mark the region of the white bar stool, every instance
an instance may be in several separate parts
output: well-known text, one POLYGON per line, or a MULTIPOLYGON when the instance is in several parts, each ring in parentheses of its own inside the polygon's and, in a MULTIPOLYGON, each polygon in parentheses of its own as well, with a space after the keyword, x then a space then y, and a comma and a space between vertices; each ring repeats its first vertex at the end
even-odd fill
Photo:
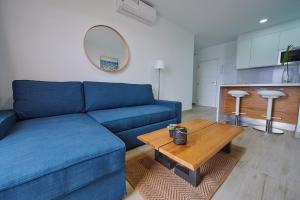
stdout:
MULTIPOLYGON (((245 97, 243 96, 249 95, 246 91, 240 90, 231 90, 227 93, 230 95, 236 98, 236 102, 235 106, 236 106, 235 112, 233 112, 235 115, 235 121, 234 125, 239 126, 241 125, 240 120, 240 114, 244 114, 242 113, 240 113, 240 98, 245 97)), ((246 124, 243 124, 243 126, 246 126, 246 124)))
POLYGON ((286 95, 284 93, 280 91, 270 90, 261 90, 257 92, 260 95, 264 98, 268 99, 267 110, 266 122, 266 126, 254 126, 255 129, 268 133, 278 134, 282 134, 284 133, 282 130, 274 128, 272 128, 272 114, 273 100, 281 97, 286 95))

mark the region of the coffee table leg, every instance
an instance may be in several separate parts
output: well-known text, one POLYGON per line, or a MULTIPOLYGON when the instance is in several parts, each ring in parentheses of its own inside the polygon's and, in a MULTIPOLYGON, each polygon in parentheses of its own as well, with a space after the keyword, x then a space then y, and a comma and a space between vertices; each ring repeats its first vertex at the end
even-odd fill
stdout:
POLYGON ((222 148, 224 149, 220 150, 228 154, 231 152, 231 142, 229 143, 224 147, 222 148))
POLYGON ((176 162, 175 162, 166 156, 159 152, 160 151, 155 150, 155 160, 167 168, 170 169, 174 168, 176 164, 176 162))
POLYGON ((175 168, 175 174, 182 178, 188 182, 195 187, 196 187, 200 184, 201 180, 200 175, 200 168, 199 168, 195 171, 190 170, 182 166, 178 165, 175 168))

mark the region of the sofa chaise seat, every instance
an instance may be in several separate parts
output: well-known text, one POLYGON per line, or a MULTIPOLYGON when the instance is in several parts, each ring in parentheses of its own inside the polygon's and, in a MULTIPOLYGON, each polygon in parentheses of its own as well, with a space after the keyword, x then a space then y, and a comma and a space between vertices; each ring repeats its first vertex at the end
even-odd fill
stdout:
MULTIPOLYGON (((110 199, 121 199, 125 192, 125 179, 124 170, 125 146, 123 142, 104 127, 85 114, 71 114, 66 115, 33 119, 23 121, 16 123, 10 134, 1 140, 0 151, 0 199, 47 199, 62 198, 66 195, 90 184, 100 179, 117 173, 118 182, 123 184, 115 185, 110 189, 123 192, 112 192, 117 195, 110 199)), ((101 193, 108 193, 107 188, 101 193)), ((101 192, 101 187, 97 189, 101 192)))

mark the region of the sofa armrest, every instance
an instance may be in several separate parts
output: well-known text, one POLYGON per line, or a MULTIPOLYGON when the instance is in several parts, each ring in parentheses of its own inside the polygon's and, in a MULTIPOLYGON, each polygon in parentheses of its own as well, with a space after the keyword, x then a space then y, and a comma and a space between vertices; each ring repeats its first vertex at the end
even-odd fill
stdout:
POLYGON ((16 121, 16 116, 14 111, 10 110, 0 110, 0 140, 2 139, 9 134, 10 129, 15 125, 16 121))
POLYGON ((176 117, 177 119, 177 123, 181 123, 181 119, 182 107, 182 103, 180 102, 175 101, 159 100, 155 100, 155 104, 165 106, 170 108, 174 110, 175 110, 176 117))

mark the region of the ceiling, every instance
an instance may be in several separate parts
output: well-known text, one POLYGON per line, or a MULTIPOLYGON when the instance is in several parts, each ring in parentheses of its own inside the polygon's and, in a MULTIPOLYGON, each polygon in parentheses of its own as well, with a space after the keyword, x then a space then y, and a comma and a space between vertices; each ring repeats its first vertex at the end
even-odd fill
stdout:
POLYGON ((277 24, 295 19, 300 18, 300 0, 146 0, 157 8, 160 15, 196 34, 195 47, 197 49, 203 48, 236 39, 239 34, 265 28, 277 24), (263 24, 259 24, 258 21, 263 18, 268 18, 270 22, 263 24))

